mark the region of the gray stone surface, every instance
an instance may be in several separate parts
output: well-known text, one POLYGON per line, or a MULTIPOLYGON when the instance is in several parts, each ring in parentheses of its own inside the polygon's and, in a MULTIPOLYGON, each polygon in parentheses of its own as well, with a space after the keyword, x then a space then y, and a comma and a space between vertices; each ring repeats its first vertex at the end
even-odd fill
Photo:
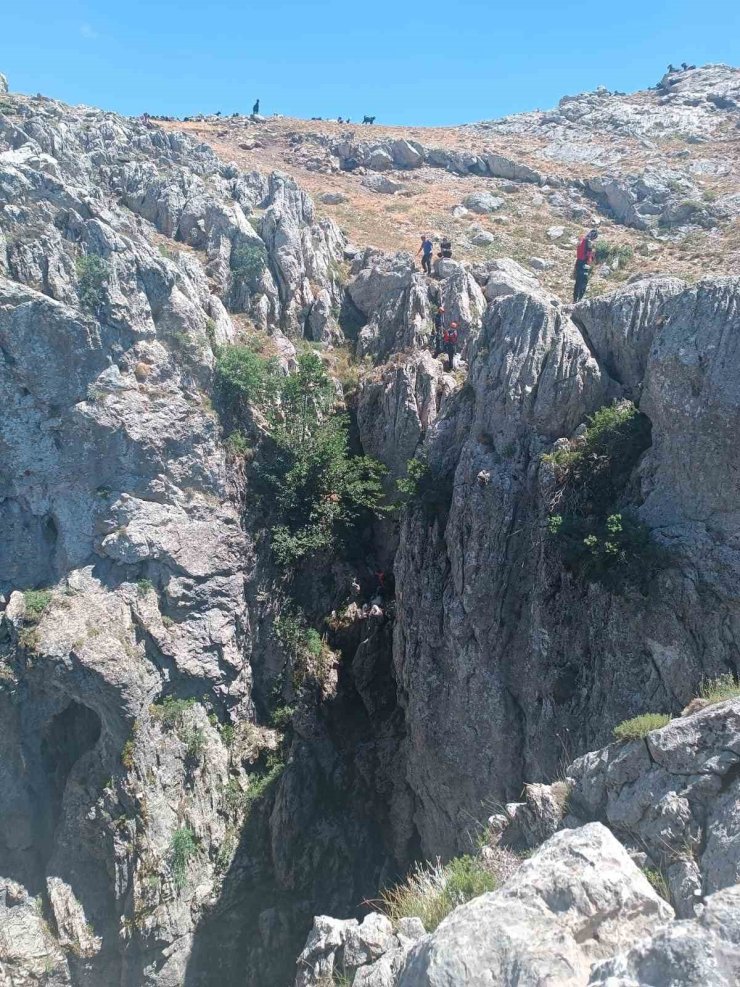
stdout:
POLYGON ((676 987, 734 987, 740 978, 740 885, 712 895, 708 900, 700 918, 695 921, 676 922, 636 945, 626 953, 595 966, 589 981, 590 987, 627 987, 669 984, 676 987))
POLYGON ((514 985, 518 983, 572 986, 587 984, 593 963, 661 928, 672 916, 672 909, 659 897, 608 830, 596 822, 580 829, 555 834, 533 857, 524 862, 501 890, 478 897, 454 910, 431 935, 419 941, 410 952, 398 977, 398 987, 482 987, 487 984, 514 985))

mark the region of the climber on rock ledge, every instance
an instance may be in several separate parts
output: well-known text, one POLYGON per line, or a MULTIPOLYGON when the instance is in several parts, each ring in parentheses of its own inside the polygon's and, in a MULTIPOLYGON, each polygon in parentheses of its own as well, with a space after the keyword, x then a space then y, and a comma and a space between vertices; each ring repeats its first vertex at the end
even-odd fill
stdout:
POLYGON ((592 229, 580 240, 577 250, 577 257, 574 272, 575 279, 573 301, 578 302, 585 294, 591 269, 595 257, 594 242, 598 236, 597 230, 592 229))

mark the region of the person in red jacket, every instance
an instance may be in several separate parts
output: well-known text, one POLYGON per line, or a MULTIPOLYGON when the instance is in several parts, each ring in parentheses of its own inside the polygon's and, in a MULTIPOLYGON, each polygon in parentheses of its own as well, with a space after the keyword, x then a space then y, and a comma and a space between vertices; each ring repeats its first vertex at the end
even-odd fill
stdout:
POLYGON ((598 235, 597 230, 592 229, 580 240, 577 250, 577 256, 574 274, 575 278, 573 301, 577 303, 585 294, 594 257, 594 242, 598 235))
POLYGON ((458 326, 456 322, 452 322, 449 327, 443 332, 443 348, 448 357, 449 363, 448 371, 452 372, 454 364, 455 351, 458 339, 458 326))

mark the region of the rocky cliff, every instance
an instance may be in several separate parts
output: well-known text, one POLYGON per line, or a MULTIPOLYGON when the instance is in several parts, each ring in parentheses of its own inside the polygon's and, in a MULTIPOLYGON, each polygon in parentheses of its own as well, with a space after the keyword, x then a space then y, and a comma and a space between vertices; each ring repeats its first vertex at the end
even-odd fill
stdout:
MULTIPOLYGON (((732 912, 737 894, 737 702, 712 706, 629 745, 608 746, 616 724, 646 712, 677 715, 709 681, 738 675, 740 279, 720 273, 692 284, 677 277, 644 277, 570 307, 512 258, 439 262, 433 280, 420 275, 410 254, 357 248, 285 173, 246 172, 173 129, 38 97, 3 94, 0 117, 0 707, 0 979, 11 985, 169 987, 215 984, 288 985, 314 914, 337 915, 348 921, 318 920, 299 962, 298 983, 402 984, 514 983, 514 968, 532 983, 651 983, 642 972, 700 943, 720 973, 687 973, 682 983, 730 983, 738 964, 732 912), (384 463, 384 507, 374 519, 364 513, 341 551, 322 548, 296 566, 286 565, 276 540, 276 500, 263 493, 280 446, 270 422, 291 406, 269 412, 257 399, 229 404, 222 388, 224 354, 249 350, 246 366, 286 379, 318 352, 346 424, 348 450, 384 463), (430 935, 412 916, 393 924, 366 906, 418 861, 456 858, 483 832, 483 856, 542 848, 524 865, 497 872, 502 887, 459 908, 430 935), (461 329, 461 361, 451 374, 431 352, 432 314, 441 302, 461 329), (670 907, 651 887, 636 865, 665 870, 670 907)), ((696 126, 705 135, 732 118, 732 70, 712 70, 701 85, 726 101, 706 100, 696 126)), ((405 169, 449 167, 409 141, 392 149, 405 169)), ((492 190, 502 178, 530 185, 541 178, 486 158, 492 190)), ((718 238, 732 235, 728 214, 709 211, 718 238)), ((551 127, 566 128, 574 107, 563 105, 551 127)), ((329 490, 319 505, 329 511, 339 495, 329 490)), ((595 125, 583 100, 577 118, 595 125)))

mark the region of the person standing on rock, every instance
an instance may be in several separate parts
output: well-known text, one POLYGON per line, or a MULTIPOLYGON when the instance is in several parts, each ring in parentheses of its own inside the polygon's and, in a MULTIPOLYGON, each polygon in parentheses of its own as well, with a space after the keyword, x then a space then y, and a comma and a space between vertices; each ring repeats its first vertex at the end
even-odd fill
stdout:
POLYGON ((433 243, 428 234, 426 234, 421 236, 421 244, 419 249, 417 252, 417 257, 420 253, 422 256, 422 271, 431 277, 432 272, 431 264, 432 264, 433 243))
POLYGON ((456 322, 452 322, 447 330, 445 330, 443 335, 444 349, 449 361, 448 372, 452 372, 454 366, 455 352, 458 340, 458 326, 456 322))
POLYGON ((434 316, 433 353, 434 357, 438 357, 442 350, 443 324, 444 320, 445 308, 443 304, 440 304, 434 316))
POLYGON ((259 97, 255 102, 253 107, 252 114, 253 115, 259 115, 260 111, 260 102, 259 97))
POLYGON ((573 301, 578 302, 585 294, 594 257, 594 242, 598 235, 597 230, 592 229, 579 242, 577 250, 577 256, 574 273, 575 280, 573 301))

